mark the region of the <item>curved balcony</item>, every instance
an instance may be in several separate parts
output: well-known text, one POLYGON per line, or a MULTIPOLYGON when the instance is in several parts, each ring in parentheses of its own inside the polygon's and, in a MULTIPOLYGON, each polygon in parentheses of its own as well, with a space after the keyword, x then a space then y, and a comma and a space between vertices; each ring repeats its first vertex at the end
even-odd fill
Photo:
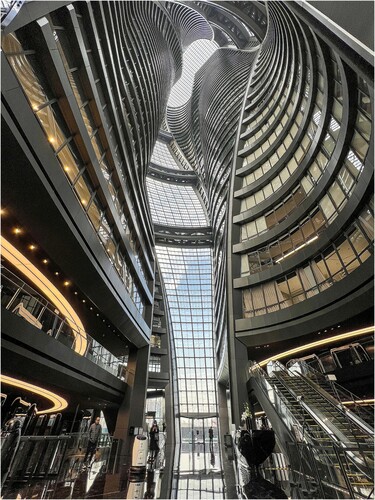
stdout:
POLYGON ((116 357, 106 349, 92 337, 86 333, 83 339, 80 327, 74 328, 71 320, 68 321, 56 308, 53 304, 48 301, 41 295, 7 268, 2 267, 1 304, 4 308, 21 317, 36 328, 43 331, 50 336, 79 354, 90 360, 121 380, 125 380, 126 364, 126 357, 116 357), (86 347, 83 353, 81 347, 84 340, 86 347))

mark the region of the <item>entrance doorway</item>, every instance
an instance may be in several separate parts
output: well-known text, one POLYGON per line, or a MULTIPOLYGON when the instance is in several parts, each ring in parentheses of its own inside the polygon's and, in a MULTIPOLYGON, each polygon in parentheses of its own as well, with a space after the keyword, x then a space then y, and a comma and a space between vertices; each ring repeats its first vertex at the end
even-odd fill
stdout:
POLYGON ((219 470, 221 468, 218 441, 218 436, 217 417, 195 418, 181 417, 180 421, 181 425, 181 449, 180 470, 194 472, 219 470), (210 428, 212 428, 212 440, 210 437, 210 428))

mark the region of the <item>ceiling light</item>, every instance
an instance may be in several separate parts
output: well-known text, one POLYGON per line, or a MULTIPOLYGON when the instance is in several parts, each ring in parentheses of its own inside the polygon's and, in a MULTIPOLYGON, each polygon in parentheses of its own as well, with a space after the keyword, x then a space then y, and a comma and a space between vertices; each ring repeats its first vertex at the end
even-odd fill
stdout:
POLYGON ((58 395, 48 390, 38 386, 25 382, 24 381, 3 375, 1 375, 1 382, 21 389, 26 390, 43 397, 49 400, 53 403, 52 407, 46 410, 38 411, 37 414, 41 414, 54 413, 59 412, 68 407, 68 403, 65 399, 58 395))
POLYGON ((69 281, 64 281, 63 285, 64 283, 64 286, 68 287, 66 286, 70 286, 71 282, 69 281))
POLYGON ((346 405, 350 405, 355 404, 366 406, 364 405, 373 405, 375 401, 374 399, 365 399, 363 400, 343 401, 342 404, 346 405))
POLYGON ((42 261, 45 265, 46 263, 47 265, 48 261, 47 259, 43 259, 42 261))
POLYGON ((15 229, 14 227, 14 231, 13 229, 14 234, 20 234, 22 231, 22 229, 18 227, 16 227, 15 229))
POLYGON ((30 245, 29 246, 30 251, 31 250, 35 250, 37 248, 36 245, 32 244, 30 245))
POLYGON ((259 366, 266 366, 269 362, 278 360, 284 358, 289 358, 294 355, 298 355, 305 351, 313 349, 318 348, 325 345, 335 343, 339 341, 361 336, 374 332, 374 326, 370 326, 368 327, 346 333, 330 337, 300 346, 296 348, 285 351, 268 358, 258 363, 259 366))

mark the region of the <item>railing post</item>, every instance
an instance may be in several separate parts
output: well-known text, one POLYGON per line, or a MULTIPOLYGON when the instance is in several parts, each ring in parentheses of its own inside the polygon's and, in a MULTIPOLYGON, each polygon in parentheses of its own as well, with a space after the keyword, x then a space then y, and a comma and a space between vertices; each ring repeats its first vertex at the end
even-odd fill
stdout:
POLYGON ((21 287, 17 289, 13 296, 11 298, 6 307, 7 310, 9 310, 12 305, 17 297, 20 293, 24 286, 23 284, 21 287))
POLYGON ((61 332, 63 326, 65 322, 66 321, 62 319, 54 337, 57 340, 61 332))
POLYGON ((344 468, 343 465, 340 455, 340 450, 337 449, 337 445, 334 443, 332 443, 333 448, 335 452, 340 468, 340 470, 342 474, 350 495, 350 498, 355 498, 354 492, 351 484, 344 468))

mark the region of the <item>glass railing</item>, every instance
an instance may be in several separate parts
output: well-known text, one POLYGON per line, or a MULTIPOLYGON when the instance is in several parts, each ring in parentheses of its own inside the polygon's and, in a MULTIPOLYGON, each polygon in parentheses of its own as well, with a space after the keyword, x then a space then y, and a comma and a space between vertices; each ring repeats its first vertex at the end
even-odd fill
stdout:
MULTIPOLYGON (((2 471, 2 486, 5 482, 5 492, 10 482, 10 488, 13 481, 22 481, 34 479, 40 480, 44 479, 56 481, 60 483, 73 484, 82 472, 84 464, 83 462, 84 454, 88 444, 88 433, 73 433, 57 435, 20 435, 16 437, 10 432, 1 432, 1 457, 5 472, 2 471), (14 451, 15 438, 18 445, 14 451)), ((119 460, 119 450, 123 441, 114 438, 108 434, 102 434, 98 443, 94 463, 91 470, 94 476, 100 472, 112 474, 118 472, 119 460)), ((38 498, 49 498, 39 493, 38 498)), ((87 487, 93 485, 87 482, 87 487)))
POLYGON ((2 267, 1 271, 2 275, 1 290, 1 304, 4 308, 21 317, 38 329, 43 331, 50 336, 73 350, 77 351, 77 345, 82 346, 83 333, 86 347, 84 352, 79 351, 79 353, 115 376, 121 380, 125 380, 127 360, 127 356, 116 357, 106 349, 92 337, 77 326, 77 328, 72 327, 72 320, 68 321, 56 308, 56 307, 21 279, 5 267, 2 267))
POLYGON ((294 359, 289 361, 285 366, 289 369, 296 368, 297 367, 301 374, 305 376, 323 389, 345 407, 347 405, 351 405, 348 409, 356 414, 365 422, 373 426, 374 420, 374 414, 366 407, 366 402, 348 390, 341 386, 333 380, 329 380, 326 375, 325 375, 311 367, 307 362, 296 359, 294 359))
MULTIPOLYGON (((353 463, 353 454, 357 452, 357 448, 348 448, 344 449, 335 443, 314 445, 298 441, 287 443, 288 456, 294 457, 297 465, 290 468, 290 481, 292 498, 304 498, 303 494, 308 491, 312 498, 345 498, 358 499, 372 498, 374 484, 372 478, 358 470, 353 463)), ((363 454, 372 454, 372 446, 362 449, 363 454)))
MULTIPOLYGON (((249 368, 250 375, 256 379, 261 390, 268 399, 279 416, 295 437, 295 441, 286 443, 291 467, 290 485, 298 485, 303 490, 312 492, 316 489, 316 498, 332 498, 332 491, 340 492, 338 498, 370 498, 373 486, 373 444, 363 439, 361 443, 341 442, 334 440, 332 433, 326 432, 324 422, 306 412, 306 406, 301 397, 300 404, 296 405, 298 399, 286 394, 289 392, 280 375, 291 373, 281 363, 274 362, 268 375, 256 362, 249 368)), ((296 499, 301 496, 291 496, 296 499)), ((342 425, 347 426, 343 420, 342 425)), ((330 417, 329 411, 326 418, 330 417)))

